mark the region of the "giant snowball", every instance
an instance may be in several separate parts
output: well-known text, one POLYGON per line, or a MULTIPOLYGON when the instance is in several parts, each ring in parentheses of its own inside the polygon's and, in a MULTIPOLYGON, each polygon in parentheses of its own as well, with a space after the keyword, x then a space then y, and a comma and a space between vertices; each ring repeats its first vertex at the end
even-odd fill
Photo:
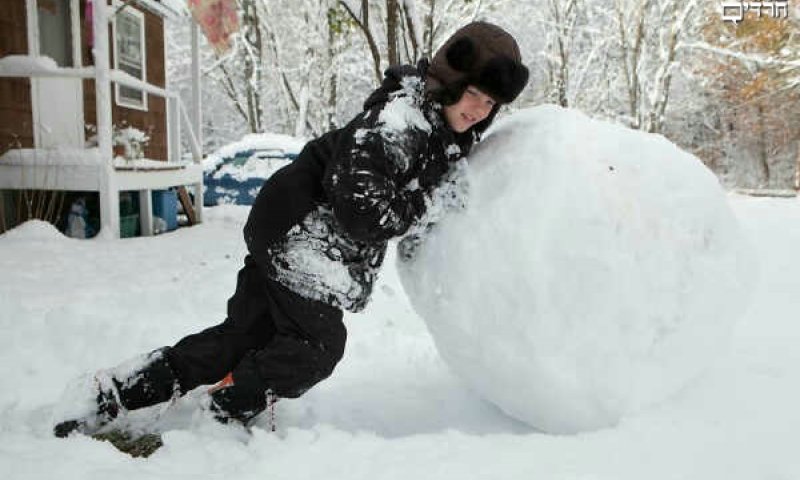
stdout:
POLYGON ((447 216, 419 249, 413 262, 399 264, 401 280, 416 311, 424 318, 443 359, 471 388, 509 414, 547 432, 570 433, 615 425, 624 415, 636 412, 676 392, 710 363, 731 334, 735 318, 742 312, 753 274, 753 257, 716 179, 697 158, 681 150, 662 137, 592 120, 575 111, 546 106, 517 112, 501 122, 469 158, 468 178, 470 190, 467 211, 447 216))

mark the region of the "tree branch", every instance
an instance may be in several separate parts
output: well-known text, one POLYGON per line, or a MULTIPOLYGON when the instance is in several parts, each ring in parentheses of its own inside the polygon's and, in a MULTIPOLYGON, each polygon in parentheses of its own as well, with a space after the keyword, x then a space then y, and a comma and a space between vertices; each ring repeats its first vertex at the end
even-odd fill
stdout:
POLYGON ((382 78, 380 66, 380 53, 373 36, 369 28, 369 6, 367 0, 362 0, 362 5, 363 21, 359 16, 355 14, 346 1, 340 0, 340 3, 344 8, 356 24, 357 24, 364 34, 371 52, 375 77, 378 84, 380 84, 382 78))

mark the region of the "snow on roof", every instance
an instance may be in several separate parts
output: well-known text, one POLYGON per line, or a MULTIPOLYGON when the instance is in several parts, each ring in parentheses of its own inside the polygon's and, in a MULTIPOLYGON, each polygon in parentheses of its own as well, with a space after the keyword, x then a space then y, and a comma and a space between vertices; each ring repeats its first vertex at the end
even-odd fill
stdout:
POLYGON ((90 75, 93 71, 93 67, 73 68, 60 68, 52 58, 45 56, 19 55, 8 55, 0 58, 0 76, 35 76, 45 74, 52 74, 55 76, 81 76, 90 75))
POLYGON ((221 163, 224 159, 235 156, 236 153, 251 150, 278 150, 285 153, 298 154, 306 144, 307 140, 282 134, 272 133, 262 133, 258 134, 247 134, 240 140, 224 146, 207 156, 203 163, 205 170, 212 169, 221 163))

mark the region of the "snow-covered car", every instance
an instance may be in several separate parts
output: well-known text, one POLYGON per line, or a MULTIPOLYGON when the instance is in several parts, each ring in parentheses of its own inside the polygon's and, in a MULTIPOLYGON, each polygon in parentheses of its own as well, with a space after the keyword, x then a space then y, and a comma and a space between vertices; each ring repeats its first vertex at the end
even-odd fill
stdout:
POLYGON ((276 171, 296 159, 306 140, 279 134, 266 133, 246 135, 242 140, 225 146, 208 156, 204 161, 204 189, 203 202, 205 206, 213 206, 223 204, 252 205, 264 181, 276 171))

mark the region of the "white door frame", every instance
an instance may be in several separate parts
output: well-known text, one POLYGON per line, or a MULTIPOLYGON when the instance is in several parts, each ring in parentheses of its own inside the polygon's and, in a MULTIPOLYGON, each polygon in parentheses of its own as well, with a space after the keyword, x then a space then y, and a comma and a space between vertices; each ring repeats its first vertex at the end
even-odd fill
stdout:
MULTIPOLYGON (((39 56, 40 49, 39 20, 38 15, 37 0, 26 0, 27 22, 28 56, 39 56)), ((34 148, 43 148, 45 135, 41 128, 41 115, 42 99, 40 99, 38 84, 40 79, 30 77, 31 91, 31 102, 34 143, 34 148)), ((82 66, 81 42, 81 29, 79 5, 79 0, 70 0, 70 11, 73 65, 76 69, 82 66)), ((76 114, 75 136, 82 140, 84 136, 83 87, 81 79, 66 79, 71 81, 77 89, 76 94, 79 100, 79 108, 76 114)), ((43 79, 46 81, 54 79, 43 79)), ((71 145, 74 147, 79 145, 71 145)))

